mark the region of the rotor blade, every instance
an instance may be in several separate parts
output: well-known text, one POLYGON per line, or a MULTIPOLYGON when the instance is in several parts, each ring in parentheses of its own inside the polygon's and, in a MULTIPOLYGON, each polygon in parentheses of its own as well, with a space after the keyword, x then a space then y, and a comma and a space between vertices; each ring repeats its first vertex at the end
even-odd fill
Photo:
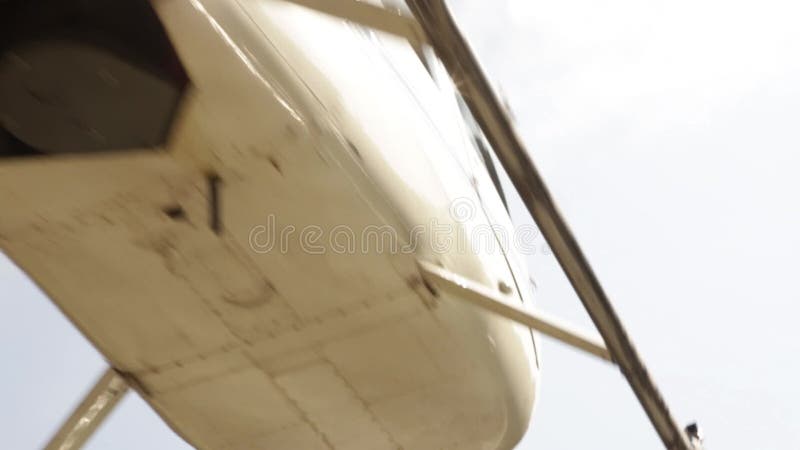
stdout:
POLYGON ((407 0, 410 9, 425 31, 428 41, 444 64, 520 195, 528 210, 538 225, 571 283, 605 342, 612 357, 618 364, 667 449, 691 450, 692 446, 673 418, 659 391, 638 354, 585 256, 554 202, 542 177, 537 170, 505 110, 496 96, 454 21, 443 0, 407 0))

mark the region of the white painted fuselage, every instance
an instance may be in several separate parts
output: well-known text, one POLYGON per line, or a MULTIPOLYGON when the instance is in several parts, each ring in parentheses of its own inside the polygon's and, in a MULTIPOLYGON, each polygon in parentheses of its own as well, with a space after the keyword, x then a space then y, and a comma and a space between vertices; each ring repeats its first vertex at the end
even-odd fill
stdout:
POLYGON ((435 59, 425 66, 408 42, 277 0, 159 0, 153 4, 191 81, 164 149, 108 154, 92 154, 18 160, 0 164, 0 203, 6 212, 0 220, 0 247, 27 272, 178 434, 199 449, 383 449, 489 449, 514 447, 528 427, 537 391, 538 358, 530 330, 438 294, 421 280, 416 261, 427 261, 502 292, 509 303, 532 302, 528 275, 514 249, 512 224, 459 109, 453 85, 435 59))

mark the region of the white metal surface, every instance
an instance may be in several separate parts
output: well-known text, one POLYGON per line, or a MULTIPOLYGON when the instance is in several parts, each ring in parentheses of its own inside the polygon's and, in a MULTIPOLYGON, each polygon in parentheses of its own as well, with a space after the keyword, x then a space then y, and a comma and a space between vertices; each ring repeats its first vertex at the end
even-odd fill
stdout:
MULTIPOLYGON (((428 257, 485 285, 516 285, 511 259, 501 252, 440 252, 424 233, 412 251, 336 251, 331 244, 298 238, 312 226, 328 234, 342 225, 359 237, 375 227, 391 227, 401 245, 409 243, 410 229, 437 221, 469 236, 471 231, 509 220, 490 213, 500 197, 479 195, 475 184, 491 183, 466 145, 459 116, 405 41, 367 31, 299 6, 269 0, 154 2, 192 82, 165 149, 8 161, 0 166, 0 207, 9 212, 0 217, 0 246, 49 296, 175 430, 197 448, 349 448, 511 448, 527 429, 538 382, 538 367, 530 331, 501 318, 432 299, 421 280, 414 258, 428 257), (467 199, 476 209, 466 220, 454 220, 450 208, 455 199, 467 199), (220 178, 216 195, 219 207, 212 212, 209 172, 220 178), (211 217, 219 217, 219 229, 210 228, 211 217)), ((519 302, 531 294, 515 290, 519 302)))
POLYGON ((284 0, 323 13, 373 29, 399 36, 407 40, 415 46, 421 45, 425 35, 420 28, 418 22, 412 17, 408 16, 401 11, 387 7, 379 1, 372 3, 368 0, 341 0, 334 2, 327 0, 284 0))

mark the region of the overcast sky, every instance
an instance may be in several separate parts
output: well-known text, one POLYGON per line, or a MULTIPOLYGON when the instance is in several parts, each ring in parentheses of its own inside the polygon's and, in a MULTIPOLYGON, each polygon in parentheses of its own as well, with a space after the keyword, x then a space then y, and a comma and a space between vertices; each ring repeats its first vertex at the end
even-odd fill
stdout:
MULTIPOLYGON (((800 447, 800 379, 796 260, 800 246, 800 211, 795 198, 800 189, 800 38, 796 1, 584 0, 462 0, 456 3, 456 14, 491 78, 497 81, 515 111, 520 131, 666 398, 681 424, 697 418, 706 431, 708 449, 784 449, 800 447)), ((102 359, 10 262, 0 258, 0 361, 0 414, 5 448, 24 449, 40 447, 103 368, 102 359)), ((660 443, 621 376, 613 367, 545 340, 543 384, 531 431, 521 449, 656 449, 660 443)), ((188 448, 134 395, 129 395, 92 441, 90 449, 188 448)), ((540 308, 590 327, 578 301, 548 254, 529 258, 540 308)), ((513 203, 516 222, 529 221, 517 201, 513 203)))

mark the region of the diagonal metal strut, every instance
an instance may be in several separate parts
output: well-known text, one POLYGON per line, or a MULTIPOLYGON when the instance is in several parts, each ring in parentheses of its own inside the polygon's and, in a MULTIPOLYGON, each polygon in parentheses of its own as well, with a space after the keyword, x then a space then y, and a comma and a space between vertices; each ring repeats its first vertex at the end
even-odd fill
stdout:
POLYGON ((114 369, 109 368, 101 377, 68 419, 64 423, 45 448, 45 450, 73 450, 81 448, 92 435, 128 390, 128 385, 124 378, 114 369))
POLYGON ((496 292, 475 281, 465 278, 428 262, 418 261, 418 266, 425 279, 452 296, 473 304, 480 308, 494 313, 572 346, 609 362, 613 362, 609 353, 602 341, 584 333, 572 326, 538 311, 532 311, 507 302, 496 292))
POLYGON ((668 450, 692 450, 693 446, 674 419, 586 258, 552 198, 542 177, 537 170, 502 104, 496 96, 447 8, 444 0, 407 0, 407 4, 425 32, 428 41, 444 64, 520 195, 529 212, 535 220, 584 306, 604 340, 613 359, 619 366, 665 446, 668 450))

